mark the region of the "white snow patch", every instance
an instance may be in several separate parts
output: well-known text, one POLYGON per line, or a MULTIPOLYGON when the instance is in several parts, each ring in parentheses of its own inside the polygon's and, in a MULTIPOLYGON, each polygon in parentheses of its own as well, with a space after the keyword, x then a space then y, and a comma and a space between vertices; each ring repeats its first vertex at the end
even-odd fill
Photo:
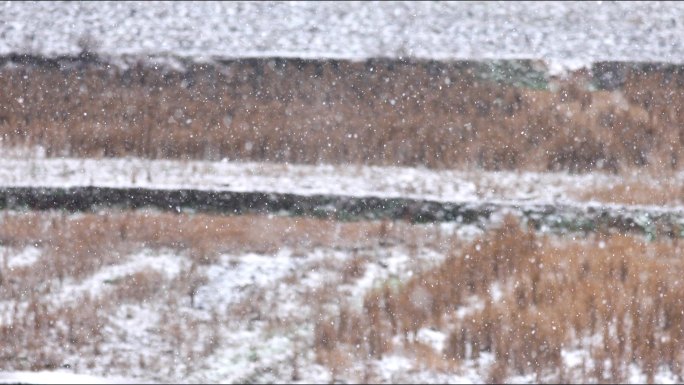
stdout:
POLYGON ((588 352, 584 350, 570 350, 562 349, 561 354, 563 361, 564 365, 568 368, 573 368, 577 367, 581 365, 583 361, 588 361, 590 356, 588 352))
POLYGON ((209 266, 205 271, 208 283, 200 288, 196 296, 197 304, 211 306, 220 303, 234 303, 248 293, 250 289, 268 286, 295 269, 297 265, 304 262, 305 258, 293 258, 291 250, 282 247, 275 255, 267 255, 251 253, 243 255, 221 255, 221 263, 209 266))
POLYGON ((684 62, 684 51, 681 37, 684 32, 684 4, 664 2, 381 2, 326 2, 322 3, 278 2, 101 2, 5 2, 0 13, 0 54, 74 55, 86 50, 116 58, 128 55, 148 57, 160 66, 168 62, 179 65, 171 56, 190 57, 201 63, 216 58, 261 57, 341 58, 357 60, 372 57, 411 57, 437 59, 541 59, 549 61, 555 71, 604 60, 684 62))
POLYGON ((421 342, 427 345, 432 347, 436 352, 441 352, 444 350, 445 342, 448 336, 443 332, 429 328, 421 328, 418 332, 416 336, 417 341, 421 342))
POLYGON ((73 282, 73 280, 68 280, 62 289, 57 295, 61 296, 61 301, 66 301, 76 299, 86 293, 92 296, 98 295, 106 287, 108 282, 148 269, 159 271, 165 274, 167 278, 173 278, 179 273, 186 258, 170 253, 160 253, 149 250, 145 250, 139 253, 125 257, 122 263, 106 266, 91 276, 79 282, 73 282))
POLYGON ((6 248, 2 251, 7 259, 7 266, 10 270, 16 268, 31 265, 37 261, 41 254, 41 250, 34 246, 29 246, 19 250, 13 250, 15 249, 6 248))
POLYGON ((377 362, 379 370, 379 374, 382 378, 394 380, 397 373, 402 374, 408 372, 413 368, 414 364, 409 358, 403 356, 395 355, 387 355, 377 362))
POLYGON ((70 372, 60 371, 40 371, 36 372, 20 371, 11 371, 7 372, 0 372, 0 384, 129 384, 142 383, 138 380, 132 380, 119 377, 102 377, 83 374, 75 374, 70 372))
POLYGON ((489 291, 490 293, 491 299, 493 302, 497 302, 503 297, 504 293, 499 282, 494 282, 490 287, 489 291))

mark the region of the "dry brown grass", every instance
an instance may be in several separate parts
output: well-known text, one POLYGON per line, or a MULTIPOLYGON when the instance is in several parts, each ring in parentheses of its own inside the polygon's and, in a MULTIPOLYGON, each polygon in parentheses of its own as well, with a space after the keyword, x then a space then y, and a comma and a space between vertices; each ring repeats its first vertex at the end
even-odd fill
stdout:
POLYGON ((420 165, 437 168, 471 167, 489 169, 566 170, 577 172, 599 169, 611 171, 647 167, 662 171, 682 168, 684 141, 682 76, 677 72, 658 70, 647 72, 629 71, 623 89, 587 91, 581 80, 564 82, 552 90, 527 89, 480 80, 465 63, 375 61, 362 63, 339 61, 309 61, 265 59, 192 66, 185 72, 163 71, 142 64, 123 70, 87 62, 67 68, 33 65, 6 66, 0 70, 0 139, 4 146, 44 146, 49 156, 137 156, 155 158, 231 159, 301 163, 420 165))
MULTIPOLYGON (((238 254, 247 252, 273 253, 283 247, 289 247, 296 253, 318 247, 331 247, 358 251, 376 246, 381 242, 416 242, 433 237, 431 230, 414 228, 408 223, 399 222, 389 225, 383 221, 348 223, 310 218, 294 218, 260 215, 228 216, 204 214, 180 215, 165 213, 132 211, 117 213, 95 213, 72 215, 52 212, 0 213, 0 244, 18 249, 32 244, 44 250, 36 266, 17 267, 11 272, 7 269, 1 269, 0 298, 16 298, 26 293, 57 288, 68 278, 80 280, 106 266, 118 263, 122 257, 142 248, 174 250, 187 255, 193 262, 192 267, 214 263, 220 253, 238 254)), ((149 281, 155 278, 144 275, 130 277, 119 286, 121 298, 142 299, 158 288, 149 281), (124 290, 130 285, 132 291, 124 290)), ((195 277, 194 271, 187 271, 180 290, 193 304, 195 289, 201 285, 201 279, 195 277)), ((364 255, 360 255, 342 271, 348 279, 354 279, 364 272, 364 255)))
POLYGON ((609 186, 604 185, 584 186, 571 194, 581 200, 592 200, 609 203, 620 203, 632 205, 642 204, 647 205, 680 205, 684 204, 684 183, 676 180, 663 178, 657 180, 657 183, 649 182, 634 178, 630 179, 623 179, 609 186))
POLYGON ((103 340, 102 327, 107 321, 106 309, 110 308, 108 300, 94 299, 86 295, 76 299, 76 301, 56 308, 38 294, 32 293, 25 306, 19 306, 19 301, 8 315, 8 322, 0 324, 0 336, 3 342, 0 346, 0 367, 18 370, 38 370, 55 369, 61 366, 66 353, 76 351, 86 354, 98 355, 97 346, 103 340))
POLYGON ((166 283, 166 279, 161 272, 148 268, 123 277, 115 283, 115 287, 112 299, 118 303, 124 303, 128 302, 139 303, 149 301, 159 295, 164 288, 166 283))
POLYGON ((56 253, 70 256, 85 264, 81 272, 71 272, 86 274, 92 271, 91 263, 102 264, 107 262, 107 250, 116 254, 129 252, 132 246, 189 250, 192 259, 201 264, 209 263, 217 252, 247 252, 272 253, 283 247, 299 248, 330 247, 334 248, 361 249, 376 245, 380 242, 387 243, 403 242, 408 234, 416 243, 420 239, 430 239, 435 236, 431 231, 412 227, 409 223, 380 221, 354 222, 341 222, 325 219, 263 215, 251 215, 229 216, 213 214, 180 215, 161 212, 127 211, 121 212, 84 213, 75 215, 55 212, 0 213, 0 243, 7 246, 20 247, 31 245, 48 248, 56 253), (92 259, 97 262, 88 262, 84 259, 92 259))
POLYGON ((561 351, 577 349, 588 351, 595 365, 591 371, 573 376, 584 381, 624 381, 628 373, 627 364, 637 364, 652 382, 658 368, 666 368, 681 377, 684 373, 684 352, 681 347, 684 336, 684 280, 683 244, 667 239, 650 243, 637 237, 618 235, 598 235, 575 241, 553 239, 524 230, 511 217, 501 227, 493 230, 461 252, 455 252, 438 266, 415 275, 398 287, 386 286, 367 293, 361 310, 342 308, 340 314, 320 321, 316 329, 316 350, 323 360, 337 349, 345 349, 357 342, 361 348, 354 353, 359 360, 367 356, 379 358, 392 349, 392 337, 402 336, 407 349, 414 345, 417 331, 424 327, 434 327, 449 334, 444 353, 446 360, 459 361, 478 358, 483 352, 493 354, 497 364, 490 368, 489 379, 498 382, 512 375, 534 375, 537 381, 559 381, 567 376, 571 368, 564 368, 561 351), (492 291, 497 286, 502 298, 492 299, 492 291), (484 307, 472 307, 473 296, 483 303, 484 307), (460 318, 457 311, 470 306, 471 310, 460 318), (356 321, 355 328, 347 328, 349 318, 356 321))
MULTIPOLYGON (((202 359, 220 349, 227 322, 239 322, 240 327, 256 322, 263 322, 276 333, 288 322, 267 309, 275 307, 272 296, 255 286, 245 299, 224 309, 196 305, 196 295, 207 282, 206 265, 219 263, 217 257, 220 253, 239 254, 251 252, 272 254, 282 247, 289 247, 302 253, 318 247, 343 249, 355 255, 348 264, 331 258, 323 261, 329 269, 340 272, 340 278, 352 282, 363 275, 371 249, 392 243, 429 242, 434 230, 413 226, 407 223, 371 222, 343 223, 323 219, 265 216, 180 215, 147 211, 69 214, 58 212, 3 212, 0 216, 0 240, 3 250, 0 256, 0 335, 0 368, 11 370, 55 369, 67 363, 81 370, 103 364, 103 360, 111 360, 106 366, 121 373, 140 370, 157 379, 174 378, 180 370, 193 371, 202 359), (63 291, 88 280, 102 269, 131 261, 129 256, 142 248, 170 250, 184 256, 189 260, 175 276, 169 276, 153 265, 94 284, 101 285, 97 295, 77 290, 66 296, 63 291), (116 319, 134 317, 138 305, 159 315, 159 319, 148 332, 153 349, 132 356, 125 351, 135 332, 117 324, 116 319), (8 268, 12 253, 27 246, 35 246, 42 252, 33 264, 8 268)), ((305 304, 332 303, 338 296, 335 287, 329 285, 317 290, 307 290, 303 295, 305 304)), ((340 370, 348 365, 345 356, 334 353, 330 358, 339 362, 340 370)))

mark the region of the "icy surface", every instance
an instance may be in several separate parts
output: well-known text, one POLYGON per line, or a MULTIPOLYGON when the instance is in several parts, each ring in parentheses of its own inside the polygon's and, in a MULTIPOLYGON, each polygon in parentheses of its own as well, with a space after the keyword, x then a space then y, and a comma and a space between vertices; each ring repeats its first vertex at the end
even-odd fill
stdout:
POLYGON ((238 57, 275 56, 325 58, 414 57, 444 59, 529 58, 546 60, 553 66, 574 67, 598 60, 618 60, 684 62, 684 5, 676 2, 599 2, 413 2, 409 3, 343 2, 199 2, 105 2, 10 2, 0 5, 0 54, 19 53, 53 55, 76 54, 85 49, 108 55, 180 56, 200 59, 238 57))

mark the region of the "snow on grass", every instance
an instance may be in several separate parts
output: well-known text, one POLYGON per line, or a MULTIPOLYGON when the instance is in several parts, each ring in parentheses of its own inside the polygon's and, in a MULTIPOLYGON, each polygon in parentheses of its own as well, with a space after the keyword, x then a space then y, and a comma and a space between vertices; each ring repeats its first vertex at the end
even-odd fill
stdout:
POLYGON ((24 248, 19 250, 5 247, 0 247, 0 254, 4 254, 4 258, 6 258, 6 265, 10 270, 21 267, 29 266, 36 262, 39 258, 41 254, 41 250, 34 246, 28 246, 24 248))
MULTIPOLYGON (((430 268, 445 258, 445 252, 429 247, 410 248, 400 243, 357 250, 318 248, 294 251, 288 247, 269 253, 222 254, 212 263, 197 268, 207 278, 197 292, 194 306, 184 297, 168 305, 165 294, 148 301, 115 303, 101 332, 106 337, 92 357, 82 352, 63 358, 73 372, 97 375, 65 377, 68 370, 35 373, 0 372, 0 382, 54 383, 65 382, 109 383, 127 381, 116 376, 163 382, 304 382, 357 381, 366 364, 374 380, 381 382, 419 382, 480 383, 486 381, 494 360, 491 353, 482 353, 478 359, 454 363, 454 367, 440 367, 417 351, 404 347, 401 335, 393 340, 394 349, 381 359, 363 363, 353 362, 333 376, 329 368, 317 364, 312 346, 314 326, 322 311, 335 309, 342 302, 361 305, 365 293, 379 285, 404 282, 419 269, 430 268), (359 255, 365 260, 363 274, 344 281, 340 269, 359 255), (191 333, 180 351, 168 335, 176 324, 180 333, 191 333), (185 355, 189 348, 197 351, 214 336, 218 342, 214 348, 189 360, 185 355), (215 316, 219 334, 211 336, 206 325, 215 316)), ((104 282, 115 281, 134 273, 151 269, 161 272, 168 279, 173 280, 185 270, 190 261, 184 252, 145 249, 126 256, 79 281, 68 279, 47 298, 56 306, 85 293, 95 296, 109 295, 104 282)), ((424 327, 418 330, 415 340, 437 360, 441 360, 449 330, 424 327)), ((576 346, 589 347, 597 342, 588 339, 562 350, 562 357, 570 378, 579 378, 583 359, 590 355, 576 346)), ((472 296, 455 314, 458 319, 483 306, 482 300, 472 296)), ((656 372, 655 381, 665 383, 679 382, 673 374, 662 368, 656 372)), ((645 376, 636 366, 629 371, 628 382, 644 382, 645 376)), ((494 284, 490 289, 491 298, 496 301, 507 288, 494 284)), ((532 383, 538 379, 530 375, 508 378, 513 382, 532 383)), ((453 230, 453 226, 432 225, 443 231, 453 230)), ((463 233, 478 236, 478 230, 472 229, 463 233)), ((27 253, 39 253, 40 249, 27 248, 27 253)))
MULTIPOLYGON (((186 380, 193 382, 251 383, 258 382, 289 382, 292 376, 290 364, 292 354, 293 344, 290 336, 283 336, 265 333, 260 330, 235 330, 226 336, 222 343, 223 347, 203 363, 204 369, 191 374, 186 380)), ((325 382, 327 372, 321 368, 315 368, 302 373, 307 382, 325 382)), ((311 360, 312 356, 304 359, 311 360)))
POLYGON ((190 57, 201 62, 212 58, 259 57, 278 56, 282 57, 362 59, 370 57, 415 57, 435 59, 490 59, 529 58, 547 60, 553 72, 580 67, 596 61, 611 60, 684 62, 684 51, 680 37, 684 31, 684 6, 677 3, 645 2, 600 2, 454 2, 434 3, 412 2, 370 3, 230 2, 224 3, 154 2, 150 3, 8 2, 0 6, 0 54, 74 55, 86 50, 112 56, 131 55, 152 56, 157 64, 178 65, 170 57, 190 57))
MULTIPOLYGON (((436 266, 449 254, 483 232, 475 226, 458 227, 452 223, 419 225, 436 230, 428 237, 398 239, 390 238, 360 247, 283 248, 270 252, 226 253, 196 266, 198 274, 206 278, 200 285, 192 305, 185 287, 174 282, 186 273, 192 260, 187 250, 145 249, 125 254, 79 280, 67 277, 61 285, 54 285, 45 298, 52 308, 74 305, 73 300, 87 295, 94 298, 112 297, 111 307, 105 302, 106 321, 99 330, 104 339, 94 349, 87 345, 60 358, 56 366, 69 366, 74 373, 89 373, 107 381, 112 375, 158 382, 303 382, 358 381, 364 370, 368 369, 372 380, 380 382, 447 382, 480 383, 488 380, 494 357, 486 352, 476 360, 449 362, 443 359, 444 346, 451 331, 448 327, 425 327, 418 330, 415 345, 405 346, 401 335, 393 337, 391 350, 381 359, 356 360, 352 347, 348 359, 352 362, 336 371, 318 364, 314 350, 314 329, 318 320, 336 312, 341 304, 349 304, 361 309, 366 293, 384 285, 400 285, 420 271, 436 266), (119 303, 115 294, 120 282, 134 274, 148 271, 160 272, 166 288, 154 296, 138 302, 126 298, 119 303), (362 272, 344 279, 343 269, 359 258, 364 262, 362 272), (442 238, 455 232, 459 234, 454 239, 442 238)), ((562 358, 568 370, 568 378, 582 378, 582 357, 589 357, 585 349, 595 348, 601 337, 586 338, 562 349, 562 358)), ((454 319, 462 319, 484 306, 484 299, 471 295, 454 313, 454 319)), ((495 283, 489 287, 488 297, 495 301, 500 300, 509 287, 495 283)), ((511 377, 509 381, 528 383, 555 379, 550 372, 538 379, 534 376, 511 377)), ((654 377, 660 382, 680 382, 670 371, 661 368, 654 377)), ((628 382, 642 382, 647 378, 638 368, 630 369, 628 382)), ((30 246, 17 253, 39 254, 43 249, 30 246)), ((0 301, 0 309, 9 309, 10 301, 0 301)), ((27 305, 28 297, 15 299, 27 305)), ((40 262, 42 255, 30 257, 40 262)))
MULTIPOLYGON (((316 307, 306 298, 316 298, 316 293, 335 288, 332 293, 354 300, 362 297, 373 284, 393 275, 403 275, 413 267, 412 263, 418 260, 425 262, 440 257, 438 253, 421 251, 418 255, 409 257, 404 246, 388 246, 389 251, 381 248, 364 250, 370 256, 364 276, 341 285, 339 270, 355 255, 347 250, 333 249, 292 250, 284 248, 272 253, 223 254, 213 264, 198 266, 199 271, 206 276, 206 281, 197 292, 194 308, 187 300, 179 297, 173 317, 165 320, 163 313, 170 311, 162 298, 138 303, 132 302, 114 303, 100 332, 107 337, 97 346, 98 355, 67 354, 61 362, 77 373, 93 373, 104 377, 83 377, 85 382, 109 381, 111 375, 123 375, 155 381, 212 382, 279 382, 293 377, 293 361, 298 366, 302 381, 327 382, 330 378, 329 370, 314 363, 315 356, 311 348, 316 307), (211 312, 219 316, 220 339, 215 351, 189 362, 182 354, 175 359, 163 351, 175 351, 164 328, 174 321, 186 326, 181 319, 211 320, 211 312), (243 303, 254 305, 260 315, 253 319, 251 314, 240 316, 230 315, 243 303), (137 366, 139 361, 147 362, 148 370, 137 366), (152 369, 155 362, 163 366, 161 370, 152 369)), ((55 308, 87 295, 93 298, 111 295, 109 289, 115 289, 117 281, 138 272, 150 270, 158 271, 172 281, 190 262, 183 252, 145 249, 126 256, 80 280, 68 278, 44 298, 55 308)), ((24 377, 4 373, 8 381, 45 382, 50 380, 39 375, 24 377)), ((186 342, 195 347, 207 341, 206 332, 199 331, 196 341, 186 342)), ((40 254, 41 248, 30 251, 40 254)), ((76 378, 65 382, 80 381, 76 378)))
POLYGON ((443 332, 435 330, 428 328, 421 328, 418 332, 416 336, 416 340, 429 346, 436 352, 442 352, 445 346, 446 341, 448 336, 443 332))
MULTIPOLYGON (((198 303, 230 307, 242 300, 248 300, 259 288, 266 289, 265 297, 255 301, 263 301, 264 319, 243 320, 238 323, 231 323, 230 332, 225 334, 220 349, 204 361, 206 368, 191 374, 188 380, 193 381, 224 382, 246 382, 293 381, 293 361, 297 365, 301 381, 318 383, 331 381, 329 370, 314 363, 315 356, 307 344, 311 343, 316 311, 314 304, 306 302, 304 293, 315 294, 335 284, 336 299, 353 302, 361 300, 368 289, 394 274, 403 274, 411 268, 414 258, 410 258, 402 247, 391 247, 388 249, 367 250, 373 257, 367 260, 364 276, 345 284, 340 282, 340 271, 334 270, 351 259, 353 254, 343 250, 315 249, 301 255, 288 249, 281 250, 273 255, 261 255, 252 253, 243 255, 224 255, 218 265, 210 266, 206 271, 209 281, 198 294, 198 303), (283 320, 270 326, 267 320, 272 318, 283 320), (295 280, 287 279, 294 273, 295 280), (294 358, 295 349, 299 357, 294 358)), ((435 252, 421 252, 417 259, 426 262, 435 258, 435 252)))
POLYGON ((71 279, 66 280, 60 292, 56 293, 60 298, 61 302, 77 299, 84 294, 87 294, 94 297, 101 293, 103 289, 115 284, 117 280, 148 269, 158 271, 164 274, 169 279, 174 278, 180 271, 183 266, 189 264, 186 258, 170 252, 155 252, 151 250, 144 250, 139 253, 122 258, 121 263, 105 266, 94 274, 85 279, 78 281, 71 279))
POLYGON ((81 374, 76 374, 65 371, 40 371, 36 372, 20 371, 16 371, 4 372, 0 371, 0 384, 129 384, 142 383, 138 380, 133 380, 120 377, 103 377, 81 374))
POLYGON ((408 358, 403 356, 391 355, 387 355, 380 360, 377 364, 379 371, 378 375, 382 378, 394 382, 400 382, 405 378, 397 377, 413 369, 414 363, 408 358))
POLYGON ((392 196, 413 195, 437 196, 433 190, 438 189, 441 196, 453 198, 474 196, 476 187, 460 178, 444 184, 453 175, 417 169, 354 166, 344 167, 326 165, 316 166, 247 162, 220 162, 149 160, 131 158, 123 159, 17 159, 1 158, 0 163, 0 186, 34 186, 57 187, 93 186, 108 187, 136 187, 170 189, 192 188, 206 190, 217 190, 242 192, 253 191, 284 193, 298 193, 306 195, 339 193, 337 194, 365 196, 376 194, 392 196))
MULTIPOLYGON (((462 203, 482 202, 516 204, 581 204, 585 206, 610 206, 618 209, 626 205, 580 201, 578 193, 598 187, 609 187, 617 184, 634 182, 657 187, 662 179, 643 174, 615 175, 600 173, 574 174, 562 173, 461 171, 453 170, 433 170, 421 168, 367 166, 300 165, 253 162, 228 162, 149 160, 134 158, 100 159, 46 158, 20 158, 1 156, 0 161, 0 187, 59 187, 63 188, 89 186, 118 188, 189 189, 240 192, 289 193, 306 196, 319 194, 364 197, 407 198, 462 203)), ((672 183, 684 183, 684 173, 678 173, 669 178, 672 183)), ((657 211, 664 207, 653 205, 632 205, 636 207, 657 211)))
POLYGON ((250 289, 258 287, 265 287, 272 283, 277 281, 306 261, 306 258, 293 258, 291 249, 283 248, 274 255, 267 255, 251 253, 239 256, 231 255, 222 255, 219 264, 211 265, 204 271, 209 282, 200 288, 196 296, 198 305, 208 307, 234 303, 250 294, 250 289), (222 293, 218 297, 217 293, 222 293))

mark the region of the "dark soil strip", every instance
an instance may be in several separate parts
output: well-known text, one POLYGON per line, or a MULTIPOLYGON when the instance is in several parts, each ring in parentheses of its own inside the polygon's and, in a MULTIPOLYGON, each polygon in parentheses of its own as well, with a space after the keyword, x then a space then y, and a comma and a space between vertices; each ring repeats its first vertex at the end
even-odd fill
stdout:
POLYGON ((270 213, 299 216, 310 216, 343 220, 381 219, 404 220, 417 223, 445 221, 485 225, 495 214, 507 212, 520 216, 531 226, 565 231, 611 231, 644 233, 650 236, 684 237, 684 214, 679 210, 650 210, 630 207, 534 204, 497 203, 487 202, 454 203, 398 198, 360 197, 325 195, 305 195, 271 193, 194 190, 162 190, 135 188, 76 187, 68 188, 49 188, 11 187, 0 189, 0 208, 16 210, 46 210, 61 209, 71 211, 92 211, 106 208, 135 209, 144 207, 177 212, 215 212, 229 214, 270 213))

